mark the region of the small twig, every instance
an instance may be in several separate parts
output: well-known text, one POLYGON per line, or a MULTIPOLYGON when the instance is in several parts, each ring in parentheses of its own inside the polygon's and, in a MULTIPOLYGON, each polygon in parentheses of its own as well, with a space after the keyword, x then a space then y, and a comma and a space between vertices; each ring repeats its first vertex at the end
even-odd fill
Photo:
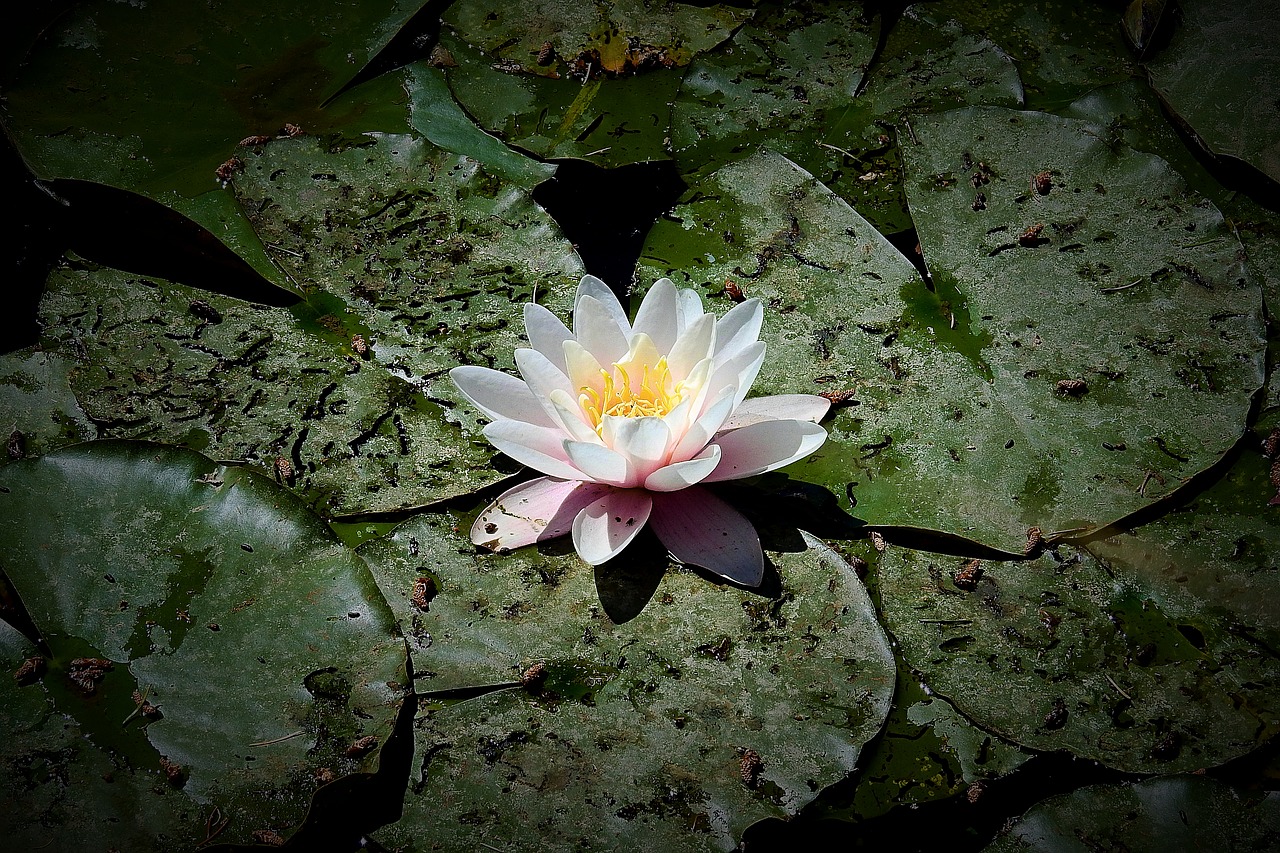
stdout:
POLYGON ((606 146, 606 147, 590 152, 583 156, 589 157, 599 155, 611 150, 611 146, 606 146))
POLYGON ((914 131, 914 130, 908 120, 904 118, 903 123, 908 130, 912 140, 914 144, 920 145, 919 140, 914 131))
POLYGON ((1130 288, 1139 284, 1146 280, 1145 278, 1140 278, 1128 284, 1101 289, 1099 292, 1104 293, 1109 293, 1121 291, 1130 288))
POLYGON ((923 619, 917 621, 921 624, 958 625, 965 625, 973 623, 971 619, 923 619))
POLYGON ((287 735, 273 739, 249 744, 250 747, 258 747, 276 744, 305 734, 304 730, 299 730, 287 735))
POLYGON ((840 153, 853 160, 858 159, 852 153, 845 149, 823 142, 815 143, 820 147, 826 148, 840 153))
POLYGON ((197 849, 211 843, 229 824, 231 818, 224 818, 219 807, 215 806, 206 820, 206 838, 196 845, 197 849))
POLYGON ((140 714, 145 704, 151 685, 147 685, 141 694, 140 698, 137 702, 134 709, 121 723, 122 727, 128 724, 132 719, 140 714))
POLYGON ((592 68, 593 63, 589 62, 587 66, 582 85, 585 87, 586 83, 590 80, 592 68))
POLYGON ((1128 700, 1132 701, 1132 697, 1121 688, 1119 686, 1110 676, 1104 673, 1104 677, 1118 693, 1128 700))
POLYGON ((304 257, 302 253, 287 249, 275 243, 267 242, 265 245, 278 251, 300 258, 304 257))

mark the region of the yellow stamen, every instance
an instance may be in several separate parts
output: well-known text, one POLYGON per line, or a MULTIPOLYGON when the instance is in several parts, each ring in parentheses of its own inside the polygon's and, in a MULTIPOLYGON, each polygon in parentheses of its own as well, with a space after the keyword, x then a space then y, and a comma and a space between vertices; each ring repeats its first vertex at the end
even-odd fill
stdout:
POLYGON ((626 363, 614 363, 611 370, 601 369, 602 390, 598 391, 588 386, 581 386, 578 402, 583 412, 598 433, 602 434, 604 417, 608 415, 626 417, 663 417, 683 401, 684 382, 673 382, 666 358, 662 356, 655 365, 643 364, 638 387, 634 386, 626 363))

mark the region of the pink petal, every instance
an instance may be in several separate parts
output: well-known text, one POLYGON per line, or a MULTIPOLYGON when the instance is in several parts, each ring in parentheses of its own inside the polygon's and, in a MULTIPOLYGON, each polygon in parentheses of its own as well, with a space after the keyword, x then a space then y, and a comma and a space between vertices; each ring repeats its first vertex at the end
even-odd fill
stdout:
POLYGON ((575 295, 574 332, 580 336, 578 309, 583 298, 589 296, 598 301, 624 333, 629 334, 631 330, 631 326, 626 314, 616 296, 606 283, 592 275, 586 275, 581 279, 575 295))
POLYGON ((526 331, 531 347, 546 356, 554 366, 567 374, 567 370, 563 360, 563 341, 574 337, 569 329, 553 313, 543 306, 536 303, 526 303, 524 307, 524 319, 526 331))
POLYGON ((822 427, 806 421, 784 420, 773 420, 760 422, 729 432, 721 433, 713 442, 722 448, 721 464, 704 481, 711 482, 744 478, 780 468, 817 450, 828 436, 822 427))
POLYGON ((752 298, 736 305, 717 321, 715 354, 718 360, 727 360, 758 340, 763 323, 763 308, 760 300, 752 298))
POLYGON ((669 492, 687 488, 705 479, 719 464, 722 452, 718 445, 711 445, 696 457, 659 468, 647 477, 644 483, 646 489, 657 492, 669 492))
POLYGON ((671 457, 674 462, 683 461, 701 453, 732 411, 735 390, 732 386, 721 391, 704 413, 692 423, 671 453, 671 457))
POLYGON ((681 562, 702 567, 747 587, 759 586, 763 578, 764 566, 763 554, 757 533, 749 521, 737 511, 703 487, 694 486, 683 490, 654 494, 654 505, 650 520, 655 532, 668 551, 681 562))
POLYGON ((506 491, 479 515, 471 529, 471 542, 492 551, 509 550, 569 533, 574 518, 586 506, 599 499, 610 487, 579 481, 542 477, 518 485, 506 491))
POLYGON ((631 462, 636 482, 627 485, 637 485, 666 460, 671 442, 671 433, 666 423, 659 417, 643 417, 633 418, 614 416, 605 416, 602 431, 605 443, 631 462))
POLYGON ((491 420, 509 419, 549 427, 555 425, 526 383, 511 375, 487 368, 475 366, 460 366, 450 370, 450 378, 468 401, 491 420))
POLYGON ((578 478, 591 480, 609 485, 628 488, 635 485, 637 480, 634 468, 623 455, 599 444, 566 440, 563 444, 564 451, 572 464, 583 473, 578 478))
POLYGON ((815 395, 792 394, 751 398, 742 402, 720 429, 730 430, 767 420, 802 420, 816 423, 825 416, 831 405, 828 399, 815 395))
POLYGON ((572 480, 589 479, 584 473, 572 464, 564 449, 565 433, 559 429, 535 426, 515 421, 503 420, 491 423, 484 427, 483 434, 495 448, 521 464, 558 478, 572 480))
POLYGON ((629 323, 623 326, 598 299, 588 295, 579 299, 575 307, 574 332, 579 343, 603 365, 611 364, 621 359, 628 352, 629 323))
POLYGON ((670 279, 663 278, 655 282, 646 294, 637 312, 633 328, 634 332, 647 334, 652 340, 659 352, 663 354, 669 353, 677 338, 677 321, 678 293, 670 279))
POLYGON ((579 512, 573 521, 572 530, 574 546, 581 558, 592 565, 598 565, 617 555, 641 530, 649 518, 653 503, 650 494, 640 489, 611 490, 579 512))

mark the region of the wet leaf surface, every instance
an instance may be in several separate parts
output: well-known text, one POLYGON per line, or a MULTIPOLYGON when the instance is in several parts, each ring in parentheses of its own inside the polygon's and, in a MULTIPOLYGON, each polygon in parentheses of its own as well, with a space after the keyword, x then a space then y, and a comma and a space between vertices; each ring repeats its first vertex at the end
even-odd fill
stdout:
POLYGON ((129 849, 171 849, 203 840, 206 818, 215 808, 230 821, 219 840, 248 840, 254 830, 269 829, 287 836, 300 821, 314 789, 328 778, 371 767, 377 750, 349 751, 362 736, 384 741, 406 686, 404 646, 368 569, 301 503, 258 474, 219 465, 196 453, 144 443, 91 442, 0 468, 0 530, 5 570, 52 653, 45 676, 14 693, 5 687, 6 712, 22 719, 5 745, 5 788, 21 787, 32 808, 12 817, 13 827, 41 847, 52 836, 58 849, 86 836, 129 849), (86 737, 52 758, 45 743, 63 744, 78 728, 86 737), (138 813, 137 822, 106 817, 138 813), (93 773, 104 766, 113 783, 93 773))
POLYGON ((598 850, 653 845, 665 849, 732 849, 747 825, 762 817, 792 815, 822 788, 846 775, 884 720, 893 689, 893 659, 865 591, 850 567, 817 540, 806 536, 804 552, 771 554, 777 572, 764 595, 715 584, 693 571, 669 568, 660 550, 649 545, 594 570, 554 542, 504 555, 476 555, 452 516, 422 516, 359 551, 370 562, 410 641, 419 691, 427 694, 417 725, 422 774, 412 782, 404 820, 385 833, 384 842, 424 850, 428 842, 461 846, 477 832, 506 849, 533 849, 550 837, 598 850))
POLYGON ((0 423, 0 431, 7 429, 5 454, 0 459, 7 462, 27 456, 35 456, 57 447, 98 437, 96 427, 90 422, 78 404, 68 382, 69 362, 55 355, 33 351, 23 351, 0 357, 0 410, 6 419, 0 423))

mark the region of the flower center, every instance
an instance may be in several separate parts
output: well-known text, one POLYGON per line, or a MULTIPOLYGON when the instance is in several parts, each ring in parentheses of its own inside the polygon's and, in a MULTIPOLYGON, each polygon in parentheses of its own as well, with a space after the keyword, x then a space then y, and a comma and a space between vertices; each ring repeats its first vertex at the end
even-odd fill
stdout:
POLYGON ((626 417, 662 417, 674 409, 683 399, 684 382, 674 382, 664 355, 655 365, 643 364, 639 377, 633 377, 628 370, 628 365, 634 373, 635 364, 614 363, 611 370, 602 369, 603 389, 598 391, 588 386, 581 386, 578 403, 598 433, 602 432, 604 415, 626 417))

